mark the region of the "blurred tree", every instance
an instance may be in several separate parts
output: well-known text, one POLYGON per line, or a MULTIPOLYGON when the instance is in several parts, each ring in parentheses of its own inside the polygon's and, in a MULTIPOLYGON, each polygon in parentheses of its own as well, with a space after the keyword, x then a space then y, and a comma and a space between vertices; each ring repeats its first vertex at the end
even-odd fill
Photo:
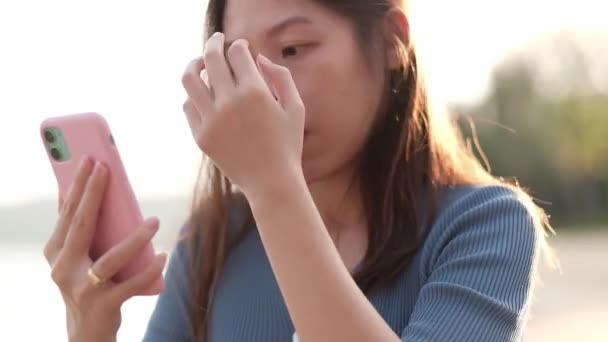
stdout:
POLYGON ((608 220, 608 94, 602 92, 595 87, 590 69, 589 59, 583 48, 568 36, 559 36, 523 50, 497 67, 493 75, 491 91, 485 100, 473 106, 455 109, 460 118, 459 122, 466 136, 471 136, 472 132, 465 117, 473 119, 481 146, 490 163, 492 173, 499 176, 514 177, 536 197, 558 225, 596 223, 600 220, 608 220))

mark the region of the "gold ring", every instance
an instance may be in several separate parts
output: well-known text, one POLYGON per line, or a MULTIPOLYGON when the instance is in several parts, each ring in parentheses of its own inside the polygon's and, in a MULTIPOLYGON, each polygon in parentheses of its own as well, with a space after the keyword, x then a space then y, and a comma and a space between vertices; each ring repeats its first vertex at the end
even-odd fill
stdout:
POLYGON ((90 282, 93 286, 97 288, 101 287, 106 283, 106 279, 103 278, 94 273, 92 267, 89 267, 87 272, 88 278, 90 282))

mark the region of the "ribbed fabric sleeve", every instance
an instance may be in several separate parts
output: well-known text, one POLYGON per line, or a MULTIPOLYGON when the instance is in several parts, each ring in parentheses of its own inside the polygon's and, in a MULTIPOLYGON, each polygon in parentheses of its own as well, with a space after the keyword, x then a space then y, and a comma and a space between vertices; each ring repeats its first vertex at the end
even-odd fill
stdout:
MULTIPOLYGON (((525 324, 539 251, 540 232, 528 207, 515 191, 503 186, 459 186, 442 192, 437 218, 426 239, 409 266, 392 285, 368 294, 370 301, 393 330, 406 342, 467 341, 520 341, 525 324)), ((294 332, 292 323, 256 229, 252 230, 231 252, 227 260, 218 286, 211 321, 211 342, 290 342, 294 332)), ((144 342, 191 341, 190 324, 187 313, 189 293, 185 245, 180 243, 172 254, 166 274, 166 289, 159 297, 145 336, 144 342)))
POLYGON ((187 248, 186 241, 180 241, 176 246, 171 254, 165 274, 165 289, 158 297, 155 309, 152 314, 143 341, 146 342, 184 342, 192 340, 188 303, 190 295, 189 287, 189 279, 187 269, 187 248))
POLYGON ((421 289, 408 325, 402 332, 403 341, 411 342, 424 341, 517 341, 521 338, 537 255, 539 233, 529 210, 511 190, 503 187, 486 187, 463 196, 457 200, 443 213, 435 225, 442 228, 433 230, 427 241, 423 257, 427 257, 428 279, 421 289))

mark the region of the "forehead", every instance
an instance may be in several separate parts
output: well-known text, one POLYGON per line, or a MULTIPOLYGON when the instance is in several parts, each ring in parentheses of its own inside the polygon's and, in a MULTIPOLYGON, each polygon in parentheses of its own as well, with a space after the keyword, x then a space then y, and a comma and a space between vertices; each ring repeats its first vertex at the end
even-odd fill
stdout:
POLYGON ((288 19, 295 17, 304 18, 308 20, 313 24, 320 24, 328 14, 316 1, 310 0, 227 0, 224 15, 224 26, 223 31, 228 39, 247 38, 251 38, 266 34, 276 25, 288 19))

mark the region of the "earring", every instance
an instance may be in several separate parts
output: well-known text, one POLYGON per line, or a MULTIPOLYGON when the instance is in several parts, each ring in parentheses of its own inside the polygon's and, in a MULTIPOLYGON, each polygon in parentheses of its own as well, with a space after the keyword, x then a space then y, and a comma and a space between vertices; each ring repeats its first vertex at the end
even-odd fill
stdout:
POLYGON ((390 85, 392 94, 398 94, 400 85, 401 85, 402 81, 403 81, 401 76, 403 75, 403 67, 398 68, 400 69, 394 70, 392 71, 390 75, 390 85))
MULTIPOLYGON (((396 97, 397 96, 399 92, 398 85, 398 77, 396 73, 393 73, 391 76, 391 92, 394 97, 396 97)), ((399 114, 395 114, 394 117, 395 122, 398 123, 400 122, 399 114)))

